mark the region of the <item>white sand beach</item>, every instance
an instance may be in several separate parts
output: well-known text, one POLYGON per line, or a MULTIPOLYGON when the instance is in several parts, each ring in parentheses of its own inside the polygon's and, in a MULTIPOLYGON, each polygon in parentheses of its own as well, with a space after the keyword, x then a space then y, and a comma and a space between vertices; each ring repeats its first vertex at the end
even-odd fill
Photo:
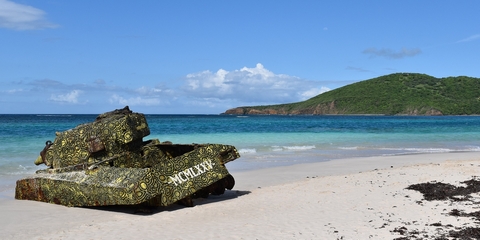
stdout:
POLYGON ((0 199, 0 239, 277 239, 393 239, 409 236, 413 239, 432 239, 436 236, 478 225, 473 217, 449 216, 449 212, 456 209, 466 213, 479 211, 480 195, 472 194, 470 201, 455 201, 445 200, 425 201, 421 192, 406 189, 409 185, 434 181, 456 185, 480 175, 480 153, 466 152, 374 157, 337 160, 319 163, 305 164, 243 172, 231 172, 236 180, 235 188, 223 195, 194 200, 195 206, 190 208, 177 205, 155 209, 153 213, 133 213, 135 209, 118 207, 102 208, 74 208, 34 201, 14 200, 13 189, 0 199))

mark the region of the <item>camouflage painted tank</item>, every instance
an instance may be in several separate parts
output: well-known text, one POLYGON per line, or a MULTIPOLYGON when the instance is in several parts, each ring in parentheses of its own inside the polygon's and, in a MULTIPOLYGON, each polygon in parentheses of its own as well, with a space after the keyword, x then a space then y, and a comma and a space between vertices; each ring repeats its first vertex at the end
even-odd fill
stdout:
POLYGON ((205 197, 211 194, 223 194, 226 189, 232 189, 235 183, 224 164, 240 156, 234 146, 218 144, 173 144, 169 142, 161 142, 156 139, 145 141, 141 140, 150 133, 144 114, 130 112, 128 107, 99 115, 94 122, 83 124, 63 132, 57 132, 54 142, 48 141, 35 164, 44 164, 50 168, 37 171, 34 175, 17 181, 15 198, 20 199, 41 201, 69 206, 133 205, 142 204, 150 206, 166 206, 179 201, 191 207, 193 197, 205 197))

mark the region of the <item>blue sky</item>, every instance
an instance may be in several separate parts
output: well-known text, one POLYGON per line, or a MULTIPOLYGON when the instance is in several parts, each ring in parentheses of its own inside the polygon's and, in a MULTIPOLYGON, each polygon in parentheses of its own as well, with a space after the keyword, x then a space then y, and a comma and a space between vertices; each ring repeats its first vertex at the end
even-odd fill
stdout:
POLYGON ((129 105, 132 111, 155 114, 218 114, 232 107, 296 102, 307 99, 323 92, 356 82, 396 72, 424 73, 436 77, 463 76, 480 77, 480 1, 272 1, 121 1, 0 0, 0 114, 19 113, 50 113, 55 114, 100 113, 129 105))

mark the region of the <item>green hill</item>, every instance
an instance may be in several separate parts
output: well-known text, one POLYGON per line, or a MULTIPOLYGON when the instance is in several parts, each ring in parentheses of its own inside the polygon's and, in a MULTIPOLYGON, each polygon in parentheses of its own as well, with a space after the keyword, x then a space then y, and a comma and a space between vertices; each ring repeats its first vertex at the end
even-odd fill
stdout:
POLYGON ((476 78, 461 76, 457 77, 437 78, 425 74, 407 73, 396 73, 352 84, 323 93, 305 101, 295 103, 263 106, 240 107, 228 110, 224 114, 314 114, 318 115, 325 114, 374 114, 397 115, 465 115, 480 114, 480 78, 476 78))

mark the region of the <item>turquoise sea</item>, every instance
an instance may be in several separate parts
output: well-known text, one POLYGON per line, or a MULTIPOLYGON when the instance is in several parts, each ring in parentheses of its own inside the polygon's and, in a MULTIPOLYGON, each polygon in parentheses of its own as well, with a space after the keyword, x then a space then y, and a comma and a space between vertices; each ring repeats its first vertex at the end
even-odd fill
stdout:
MULTIPOLYGON (((176 143, 218 143, 235 145, 242 157, 226 165, 230 171, 238 171, 310 162, 317 162, 354 157, 465 151, 480 151, 480 116, 272 116, 196 115, 145 115, 152 133, 143 140, 155 138, 176 143)), ((54 140, 56 131, 64 131, 83 123, 93 121, 97 115, 0 115, 0 190, 13 186, 16 179, 45 167, 32 164, 48 140, 54 140)))

